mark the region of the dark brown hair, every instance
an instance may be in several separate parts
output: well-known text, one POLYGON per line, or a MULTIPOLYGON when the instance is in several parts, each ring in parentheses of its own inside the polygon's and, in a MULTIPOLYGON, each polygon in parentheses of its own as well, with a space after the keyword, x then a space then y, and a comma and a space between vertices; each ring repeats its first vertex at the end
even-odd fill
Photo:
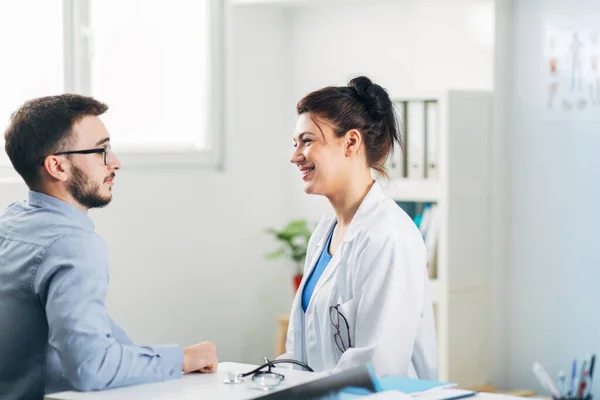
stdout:
POLYGON ((85 116, 97 116, 103 114, 108 109, 107 105, 92 98, 73 94, 65 94, 54 96, 42 97, 28 101, 12 114, 10 124, 5 133, 5 149, 15 170, 20 174, 28 186, 32 188, 38 183, 40 166, 46 156, 66 149, 70 142, 73 125, 85 116))
POLYGON ((388 156, 394 149, 395 142, 401 149, 403 145, 397 120, 392 102, 386 90, 376 84, 372 83, 370 79, 364 76, 359 76, 349 81, 348 86, 339 87, 329 86, 310 93, 300 100, 297 105, 297 114, 310 113, 326 119, 332 126, 337 137, 343 137, 350 129, 357 129, 362 135, 365 146, 366 155, 368 166, 376 170, 382 175, 387 176, 385 162, 388 156))

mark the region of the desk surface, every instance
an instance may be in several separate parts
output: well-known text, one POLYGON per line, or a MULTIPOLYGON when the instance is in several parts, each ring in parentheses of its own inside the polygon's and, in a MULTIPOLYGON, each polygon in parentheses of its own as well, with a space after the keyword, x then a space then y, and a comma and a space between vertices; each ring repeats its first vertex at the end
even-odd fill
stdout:
MULTIPOLYGON (((156 400, 169 399, 209 399, 213 400, 228 399, 250 399, 262 396, 268 393, 263 390, 254 388, 250 377, 245 378, 242 384, 226 384, 222 381, 228 377, 228 372, 247 372, 255 368, 255 365, 227 362, 221 362, 217 372, 213 374, 186 374, 180 379, 95 392, 64 392, 46 395, 44 400, 88 400, 92 399, 121 400, 148 399, 156 400)), ((276 389, 279 390, 318 378, 318 374, 303 371, 280 368, 276 368, 277 372, 286 375, 285 381, 276 389)))
MULTIPOLYGON (((253 387, 251 379, 247 377, 242 384, 226 384, 222 381, 228 377, 228 372, 247 372, 255 368, 255 365, 227 362, 219 363, 218 373, 210 374, 186 374, 180 379, 156 383, 133 386, 97 392, 63 392, 44 396, 46 400, 94 400, 98 399, 115 400, 124 400, 147 399, 157 400, 170 399, 209 399, 213 400, 228 399, 251 399, 262 396, 268 392, 253 387)), ((287 379, 275 390, 280 390, 318 378, 322 375, 308 372, 281 368, 277 368, 277 372, 284 374, 287 379)), ((525 400, 521 397, 490 393, 480 393, 475 397, 468 398, 475 400, 525 400)), ((382 399, 394 398, 392 392, 385 392, 372 396, 376 399, 382 399)), ((547 400, 539 398, 535 400, 547 400)))

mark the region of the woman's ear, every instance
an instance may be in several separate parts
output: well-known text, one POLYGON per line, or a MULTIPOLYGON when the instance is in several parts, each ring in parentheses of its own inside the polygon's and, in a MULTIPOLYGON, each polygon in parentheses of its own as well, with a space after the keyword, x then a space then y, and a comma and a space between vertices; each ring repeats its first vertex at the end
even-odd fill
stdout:
POLYGON ((356 129, 350 129, 344 137, 344 152, 346 157, 350 157, 357 154, 359 152, 362 142, 362 136, 360 132, 356 129))
POLYGON ((67 168, 65 164, 64 157, 56 156, 52 155, 46 157, 44 161, 43 167, 47 174, 54 179, 65 182, 68 179, 67 168))

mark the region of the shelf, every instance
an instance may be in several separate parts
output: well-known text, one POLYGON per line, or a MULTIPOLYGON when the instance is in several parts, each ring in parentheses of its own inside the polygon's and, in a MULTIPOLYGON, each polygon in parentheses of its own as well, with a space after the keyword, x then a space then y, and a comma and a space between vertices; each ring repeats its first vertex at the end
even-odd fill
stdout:
POLYGON ((388 183, 382 183, 386 194, 397 201, 435 202, 440 201, 440 184, 438 181, 422 180, 397 179, 391 181, 388 183))

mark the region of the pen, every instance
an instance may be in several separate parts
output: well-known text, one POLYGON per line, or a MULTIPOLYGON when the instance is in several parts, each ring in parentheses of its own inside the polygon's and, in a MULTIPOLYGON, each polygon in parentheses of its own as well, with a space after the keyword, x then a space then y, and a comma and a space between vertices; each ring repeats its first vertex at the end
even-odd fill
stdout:
POLYGON ((542 385, 549 390, 554 398, 559 399, 561 395, 551 379, 544 368, 538 361, 533 364, 533 371, 536 376, 542 385))
POLYGON ((586 381, 587 385, 585 389, 582 393, 582 396, 585 397, 591 394, 594 367, 595 363, 595 354, 592 354, 590 358, 589 367, 587 373, 587 379, 586 381))
POLYGON ((561 398, 565 396, 566 394, 566 377, 564 371, 560 371, 557 377, 558 387, 560 394, 561 398))
POLYGON ((582 362, 581 372, 575 395, 578 399, 582 397, 586 387, 586 383, 587 375, 590 373, 587 369, 588 362, 587 358, 582 362))
POLYGON ((575 359, 573 360, 572 369, 572 374, 570 388, 568 393, 568 397, 570 397, 575 394, 576 375, 577 373, 577 360, 575 359))
POLYGON ((590 383, 590 389, 591 391, 591 386, 593 378, 593 374, 595 362, 595 354, 592 354, 590 365, 589 373, 590 383))

